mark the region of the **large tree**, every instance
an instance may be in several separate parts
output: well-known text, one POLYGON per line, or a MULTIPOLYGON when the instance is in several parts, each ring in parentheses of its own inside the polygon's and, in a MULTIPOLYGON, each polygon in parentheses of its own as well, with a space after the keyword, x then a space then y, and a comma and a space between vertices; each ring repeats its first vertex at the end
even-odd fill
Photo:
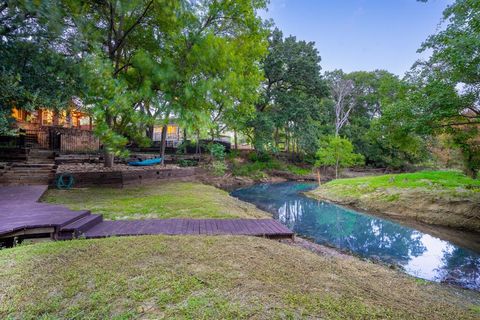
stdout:
POLYGON ((77 1, 66 1, 66 6, 76 31, 84 43, 89 77, 90 91, 86 98, 94 105, 97 124, 96 130, 106 149, 106 165, 111 165, 113 153, 121 151, 128 140, 142 141, 147 128, 150 133, 154 122, 167 124, 170 116, 174 116, 184 125, 195 131, 207 126, 209 114, 214 110, 220 111, 238 107, 252 105, 261 76, 257 63, 264 51, 264 36, 261 21, 255 12, 266 5, 264 0, 253 1, 245 0, 232 2, 227 0, 217 1, 209 0, 190 2, 181 2, 170 0, 96 2, 86 1, 80 6, 77 1))
POLYGON ((40 3, 33 1, 9 1, 0 4, 0 134, 10 134, 16 132, 11 127, 11 113, 12 107, 19 107, 31 111, 38 107, 60 110, 68 107, 72 97, 77 95, 84 89, 81 74, 80 59, 76 56, 67 54, 59 40, 63 31, 63 20, 55 1, 47 1, 40 3))
POLYGON ((480 2, 473 0, 457 0, 444 11, 443 18, 444 28, 436 34, 429 37, 422 46, 420 51, 432 50, 432 54, 428 61, 420 62, 415 65, 409 77, 410 82, 416 88, 410 98, 410 102, 418 124, 418 129, 424 132, 436 134, 441 133, 447 133, 453 136, 453 139, 461 149, 464 157, 466 172, 475 178, 480 168, 480 143, 478 138, 480 123, 480 53, 478 49, 480 45, 480 2))
POLYGON ((279 147, 280 141, 283 140, 286 150, 294 152, 305 152, 314 153, 317 147, 318 139, 321 132, 319 127, 324 121, 325 114, 321 112, 322 108, 321 99, 327 95, 325 83, 320 74, 320 57, 313 42, 298 41, 294 36, 284 38, 281 31, 274 29, 269 38, 269 52, 263 63, 265 77, 260 98, 256 105, 256 113, 249 125, 253 128, 253 137, 255 148, 260 151, 279 147))

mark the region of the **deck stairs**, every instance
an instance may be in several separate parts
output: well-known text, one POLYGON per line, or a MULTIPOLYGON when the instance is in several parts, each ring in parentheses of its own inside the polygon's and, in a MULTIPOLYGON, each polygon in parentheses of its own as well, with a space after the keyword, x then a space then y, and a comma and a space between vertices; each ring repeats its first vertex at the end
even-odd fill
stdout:
POLYGON ((81 216, 77 219, 66 224, 61 227, 59 231, 57 236, 57 240, 68 240, 76 238, 80 238, 89 230, 95 226, 103 222, 103 215, 91 214, 88 211, 86 215, 81 216))
POLYGON ((0 170, 0 184, 15 185, 49 185, 54 181, 57 166, 55 165, 53 152, 48 150, 35 149, 31 149, 28 155, 28 161, 23 161, 11 162, 4 166, 4 170, 0 170))

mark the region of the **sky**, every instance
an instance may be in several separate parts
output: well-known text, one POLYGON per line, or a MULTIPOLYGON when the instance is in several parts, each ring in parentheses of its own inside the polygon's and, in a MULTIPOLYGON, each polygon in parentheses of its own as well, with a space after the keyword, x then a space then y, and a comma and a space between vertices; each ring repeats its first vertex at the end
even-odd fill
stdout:
POLYGON ((443 11, 452 0, 430 0, 426 3, 410 0, 271 0, 267 11, 261 13, 261 17, 273 19, 276 26, 283 31, 284 36, 295 35, 298 40, 314 41, 322 59, 321 65, 323 71, 330 71, 336 69, 342 69, 346 72, 363 70, 370 71, 377 69, 384 69, 401 76, 419 59, 428 57, 428 53, 416 53, 422 43, 429 36, 439 30, 443 11))

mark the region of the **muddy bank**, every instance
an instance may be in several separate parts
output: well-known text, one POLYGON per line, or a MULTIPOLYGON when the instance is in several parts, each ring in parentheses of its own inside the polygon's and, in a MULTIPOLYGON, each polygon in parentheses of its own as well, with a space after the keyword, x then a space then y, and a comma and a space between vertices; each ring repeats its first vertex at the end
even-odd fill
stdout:
POLYGON ((200 182, 211 185, 229 192, 239 188, 250 186, 257 183, 275 183, 288 181, 287 179, 280 177, 270 176, 260 179, 253 179, 248 177, 244 177, 234 176, 230 174, 227 174, 223 176, 215 176, 208 173, 203 173, 205 174, 197 175, 195 179, 200 182))
POLYGON ((384 215, 397 220, 420 222, 424 224, 438 226, 477 233, 480 234, 480 193, 464 192, 460 190, 453 193, 451 192, 429 190, 422 188, 401 189, 395 188, 384 189, 359 195, 354 193, 350 194, 344 190, 341 192, 334 190, 328 186, 322 186, 312 191, 307 193, 307 195, 317 199, 324 200, 351 207, 358 210, 380 215, 384 215))

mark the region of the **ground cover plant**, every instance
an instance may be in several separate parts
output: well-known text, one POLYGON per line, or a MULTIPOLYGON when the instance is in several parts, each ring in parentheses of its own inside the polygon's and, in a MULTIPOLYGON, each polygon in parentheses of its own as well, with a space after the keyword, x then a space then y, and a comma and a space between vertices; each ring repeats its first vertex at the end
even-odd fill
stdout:
POLYGON ((393 188, 405 189, 412 188, 424 188, 438 191, 442 190, 453 193, 459 188, 476 193, 480 192, 480 180, 476 180, 466 176, 462 173, 458 171, 421 171, 412 173, 390 174, 375 176, 371 176, 348 179, 340 179, 334 180, 326 184, 325 187, 331 188, 341 193, 348 193, 352 195, 358 195, 366 193, 374 192, 380 189, 393 188))
POLYGON ((267 214, 257 209, 253 205, 242 202, 230 196, 224 191, 214 187, 195 182, 169 182, 165 181, 157 185, 125 188, 84 188, 65 191, 50 189, 42 199, 47 202, 62 204, 74 210, 90 210, 94 213, 101 214, 108 220, 129 219, 164 218, 269 218, 267 214))
POLYGON ((351 257, 321 256, 297 247, 263 238, 223 236, 208 237, 190 236, 143 236, 48 243, 26 246, 0 251, 0 318, 37 319, 54 319, 58 318, 81 319, 105 318, 118 319, 152 318, 161 319, 233 319, 316 318, 339 319, 402 319, 425 318, 448 319, 478 319, 478 293, 462 291, 423 281, 418 281, 397 271, 351 257))

